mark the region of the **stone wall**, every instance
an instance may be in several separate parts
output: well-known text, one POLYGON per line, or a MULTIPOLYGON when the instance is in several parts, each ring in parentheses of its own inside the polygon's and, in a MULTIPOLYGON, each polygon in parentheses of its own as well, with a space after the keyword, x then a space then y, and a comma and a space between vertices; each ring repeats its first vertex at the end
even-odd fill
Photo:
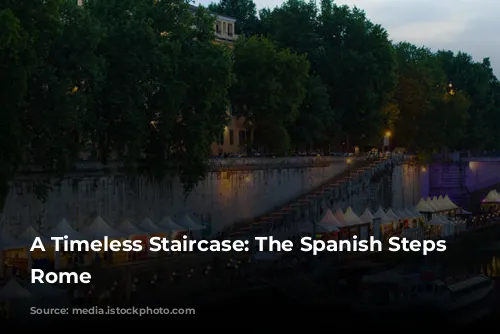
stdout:
POLYGON ((210 172, 205 179, 185 200, 181 183, 177 178, 166 179, 160 183, 151 182, 143 177, 128 179, 123 176, 90 176, 86 173, 71 175, 54 185, 45 202, 41 202, 35 197, 32 182, 28 179, 17 181, 8 197, 4 211, 4 223, 15 235, 28 226, 33 225, 43 231, 48 229, 65 217, 77 228, 87 224, 99 214, 113 226, 126 218, 133 221, 149 217, 154 220, 159 220, 168 214, 175 219, 188 212, 194 217, 211 216, 214 231, 238 221, 251 219, 291 200, 324 183, 347 168, 346 159, 329 157, 321 158, 308 158, 270 159, 272 158, 239 159, 239 163, 230 164, 227 159, 219 160, 223 166, 219 166, 219 171, 210 172), (301 167, 312 164, 317 167, 301 167))

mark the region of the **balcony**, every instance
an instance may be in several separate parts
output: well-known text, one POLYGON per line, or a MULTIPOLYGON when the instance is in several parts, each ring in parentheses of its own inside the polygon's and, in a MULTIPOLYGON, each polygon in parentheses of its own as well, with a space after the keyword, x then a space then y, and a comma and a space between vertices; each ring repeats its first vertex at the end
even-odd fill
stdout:
POLYGON ((233 33, 224 33, 221 31, 216 31, 215 35, 217 40, 232 42, 236 40, 237 40, 238 37, 239 36, 233 33))

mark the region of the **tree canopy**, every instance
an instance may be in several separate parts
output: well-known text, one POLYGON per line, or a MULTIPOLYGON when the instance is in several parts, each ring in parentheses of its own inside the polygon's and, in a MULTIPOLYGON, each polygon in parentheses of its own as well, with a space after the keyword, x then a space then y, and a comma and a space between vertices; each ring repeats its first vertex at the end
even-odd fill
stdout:
POLYGON ((210 146, 228 123, 227 105, 232 104, 255 135, 254 144, 272 154, 286 154, 289 150, 320 149, 335 151, 350 145, 381 146, 384 130, 394 132, 393 144, 428 153, 440 150, 499 149, 500 135, 496 127, 500 120, 500 85, 487 58, 478 62, 465 52, 435 51, 406 42, 393 43, 384 28, 368 19, 361 9, 336 5, 330 0, 323 0, 319 3, 290 0, 273 9, 263 9, 258 13, 252 0, 224 0, 196 10, 185 0, 154 1, 148 0, 88 0, 80 7, 73 0, 21 1, 0 0, 0 95, 2 102, 0 129, 0 200, 5 198, 11 182, 22 168, 33 164, 58 176, 71 169, 83 153, 104 164, 119 161, 131 171, 161 177, 167 173, 178 174, 188 193, 206 173, 210 146), (214 12, 236 18, 236 33, 241 34, 232 49, 214 42, 214 12))

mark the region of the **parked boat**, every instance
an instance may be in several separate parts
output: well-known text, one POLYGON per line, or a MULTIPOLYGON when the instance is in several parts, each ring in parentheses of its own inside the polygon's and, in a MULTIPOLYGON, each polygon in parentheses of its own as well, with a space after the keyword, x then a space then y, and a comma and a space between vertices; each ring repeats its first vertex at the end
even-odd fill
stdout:
POLYGON ((364 276, 361 282, 363 289, 359 300, 355 301, 353 306, 355 310, 372 314, 377 313, 396 312, 416 308, 444 312, 455 311, 484 300, 493 291, 494 281, 483 275, 474 276, 452 284, 447 284, 444 280, 436 279, 433 272, 413 273, 404 273, 393 270, 377 274, 364 276))

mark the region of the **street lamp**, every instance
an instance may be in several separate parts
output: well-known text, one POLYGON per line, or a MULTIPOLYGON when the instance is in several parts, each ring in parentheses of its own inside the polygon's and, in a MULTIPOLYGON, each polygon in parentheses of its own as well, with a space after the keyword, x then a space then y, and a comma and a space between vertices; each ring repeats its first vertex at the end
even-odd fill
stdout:
POLYGON ((389 151, 390 149, 390 138, 392 135, 391 131, 387 130, 385 133, 384 138, 384 150, 389 151))
POLYGON ((352 159, 350 158, 349 157, 346 161, 348 168, 348 176, 350 176, 350 166, 352 162, 352 159))

